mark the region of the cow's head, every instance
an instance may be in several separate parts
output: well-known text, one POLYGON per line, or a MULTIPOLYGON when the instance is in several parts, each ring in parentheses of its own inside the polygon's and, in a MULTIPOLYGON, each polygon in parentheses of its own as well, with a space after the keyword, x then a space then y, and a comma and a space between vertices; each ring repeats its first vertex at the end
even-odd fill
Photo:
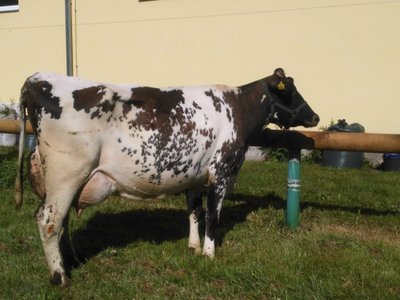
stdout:
POLYGON ((294 80, 290 77, 286 77, 283 69, 279 68, 274 71, 274 74, 266 78, 267 82, 267 95, 269 92, 269 97, 271 101, 271 113, 269 118, 269 122, 276 124, 281 127, 286 128, 298 126, 311 127, 316 126, 319 122, 319 117, 310 107, 297 90, 294 84, 294 80))

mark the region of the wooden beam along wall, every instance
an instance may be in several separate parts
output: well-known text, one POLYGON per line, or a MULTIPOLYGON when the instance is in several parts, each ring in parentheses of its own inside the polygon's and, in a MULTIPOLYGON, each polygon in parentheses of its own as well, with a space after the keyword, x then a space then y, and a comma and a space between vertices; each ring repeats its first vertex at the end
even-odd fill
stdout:
MULTIPOLYGON (((256 146, 279 148, 300 149, 338 150, 347 151, 373 152, 380 153, 400 153, 400 134, 384 134, 368 133, 346 132, 316 131, 274 130, 266 129, 251 141, 251 145, 256 146)), ((0 133, 19 133, 20 129, 20 121, 16 120, 0 120, 0 133)), ((26 132, 29 134, 33 133, 31 125, 28 121, 26 127, 26 132)))

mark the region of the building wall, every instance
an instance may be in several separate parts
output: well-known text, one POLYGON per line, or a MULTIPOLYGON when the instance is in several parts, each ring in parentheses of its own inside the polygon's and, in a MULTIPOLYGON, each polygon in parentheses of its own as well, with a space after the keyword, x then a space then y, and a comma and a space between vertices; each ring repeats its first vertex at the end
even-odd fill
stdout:
MULTIPOLYGON (((349 123, 358 122, 365 126, 367 132, 400 133, 399 122, 400 103, 396 85, 400 77, 400 1, 340 0, 294 0, 290 1, 264 0, 163 0, 142 2, 131 0, 106 1, 86 0, 73 0, 75 27, 75 74, 100 81, 141 83, 156 86, 190 85, 210 83, 243 84, 270 75, 276 67, 283 67, 288 75, 294 77, 297 87, 308 102, 321 116, 321 126, 344 117, 349 123)), ((20 12, 0 14, 0 42, 4 63, 0 73, 0 100, 18 99, 19 89, 26 77, 38 70, 50 70, 65 73, 65 57, 64 0, 20 0, 20 12)))
POLYGON ((0 53, 1 57, 0 78, 0 101, 5 102, 12 100, 17 101, 19 97, 19 91, 25 78, 40 69, 64 72, 65 68, 65 52, 64 5, 63 1, 35 0, 36 1, 23 0, 19 0, 19 11, 15 12, 0 13, 0 53))

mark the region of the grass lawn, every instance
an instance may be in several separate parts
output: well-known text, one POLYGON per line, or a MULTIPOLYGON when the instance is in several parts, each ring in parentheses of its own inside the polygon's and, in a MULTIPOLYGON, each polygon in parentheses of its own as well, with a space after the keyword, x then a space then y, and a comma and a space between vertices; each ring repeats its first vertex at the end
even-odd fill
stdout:
MULTIPOLYGON (((228 196, 223 206, 219 231, 220 243, 214 260, 194 255, 187 250, 188 223, 183 195, 147 202, 135 202, 112 196, 103 204, 87 209, 79 220, 71 211, 71 238, 83 263, 72 269, 72 285, 62 289, 50 286, 48 272, 34 217, 38 202, 28 190, 21 212, 15 212, 12 196, 14 191, 7 185, 3 170, 0 187, 0 299, 400 299, 400 173, 382 172, 367 168, 360 170, 338 170, 307 163, 301 165, 301 224, 297 231, 289 231, 284 224, 287 164, 274 162, 246 162, 242 169, 233 195, 228 196)), ((12 169, 4 154, 0 164, 1 170, 12 169)))

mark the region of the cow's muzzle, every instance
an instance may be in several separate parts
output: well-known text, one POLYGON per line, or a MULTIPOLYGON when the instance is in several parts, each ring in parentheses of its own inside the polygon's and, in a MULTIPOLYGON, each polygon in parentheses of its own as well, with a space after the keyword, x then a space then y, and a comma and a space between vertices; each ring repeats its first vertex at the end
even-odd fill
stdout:
POLYGON ((313 115, 311 119, 304 122, 304 127, 313 127, 317 125, 318 125, 318 124, 320 120, 319 116, 316 114, 314 115, 313 115))

